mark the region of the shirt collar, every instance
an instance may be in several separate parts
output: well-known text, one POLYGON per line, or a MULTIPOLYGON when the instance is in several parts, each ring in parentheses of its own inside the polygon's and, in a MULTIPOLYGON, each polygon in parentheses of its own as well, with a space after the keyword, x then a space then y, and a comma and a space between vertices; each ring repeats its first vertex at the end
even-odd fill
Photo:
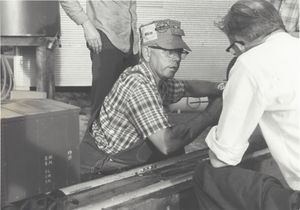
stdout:
POLYGON ((275 31, 277 32, 272 32, 271 34, 267 36, 258 43, 257 44, 253 46, 249 49, 247 51, 252 49, 253 48, 260 46, 260 45, 273 40, 281 39, 281 38, 286 36, 287 34, 286 32, 282 31, 275 31))
POLYGON ((269 41, 273 40, 280 39, 283 37, 286 37, 288 34, 289 36, 289 34, 283 31, 278 31, 280 32, 276 32, 272 34, 268 37, 267 36, 266 42, 269 41))
POLYGON ((148 78, 151 84, 152 85, 156 87, 157 87, 157 86, 154 74, 152 70, 147 66, 145 62, 143 62, 140 64, 140 68, 139 68, 144 75, 148 78))

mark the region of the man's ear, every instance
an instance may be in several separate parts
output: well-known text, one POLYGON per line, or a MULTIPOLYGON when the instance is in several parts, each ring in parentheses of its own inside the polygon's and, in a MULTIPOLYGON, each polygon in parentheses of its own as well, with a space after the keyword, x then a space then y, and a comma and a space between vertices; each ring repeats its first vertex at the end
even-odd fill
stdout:
POLYGON ((236 47, 238 48, 240 52, 244 52, 246 49, 245 50, 245 45, 237 42, 236 44, 235 42, 236 47))
POLYGON ((150 57, 151 51, 149 48, 150 47, 144 46, 142 48, 142 55, 145 61, 148 62, 150 61, 150 57))
MULTIPOLYGON (((238 49, 240 52, 244 52, 246 50, 245 45, 237 42, 235 45, 238 49)), ((242 42, 246 43, 246 42, 242 37, 238 36, 234 36, 233 39, 234 40, 242 41, 242 42)))

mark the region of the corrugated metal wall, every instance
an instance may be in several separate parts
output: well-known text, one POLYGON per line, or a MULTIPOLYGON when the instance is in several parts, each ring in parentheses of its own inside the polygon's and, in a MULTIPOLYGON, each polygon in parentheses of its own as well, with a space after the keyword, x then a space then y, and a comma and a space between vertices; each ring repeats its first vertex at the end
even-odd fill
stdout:
MULTIPOLYGON (((89 55, 89 51, 86 46, 84 35, 81 25, 76 25, 66 14, 60 6, 61 22, 61 41, 62 47, 56 50, 55 56, 56 64, 56 69, 58 70, 55 74, 55 80, 56 86, 91 86, 91 63, 89 55)), ((86 0, 79 0, 84 9, 86 6, 86 0)))
MULTIPOLYGON (((224 80, 226 68, 231 56, 224 51, 228 43, 224 34, 217 29, 214 25, 214 21, 219 20, 226 12, 234 0, 168 0, 160 1, 156 0, 148 1, 137 0, 138 25, 149 22, 156 19, 169 18, 182 21, 182 26, 186 33, 185 39, 188 44, 193 50, 182 63, 181 68, 177 74, 176 78, 193 79, 224 80)), ((66 16, 65 12, 61 8, 61 17, 62 37, 61 35, 62 48, 55 50, 56 62, 56 86, 89 86, 91 83, 91 64, 89 56, 89 52, 86 47, 82 28, 74 23, 66 16)), ((81 0, 83 6, 85 7, 85 0, 81 0)))

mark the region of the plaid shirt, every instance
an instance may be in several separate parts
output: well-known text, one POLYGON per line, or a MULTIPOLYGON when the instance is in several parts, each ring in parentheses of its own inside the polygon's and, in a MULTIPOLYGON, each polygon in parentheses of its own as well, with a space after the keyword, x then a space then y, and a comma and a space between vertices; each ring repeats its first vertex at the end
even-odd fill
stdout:
POLYGON ((143 63, 129 68, 122 73, 112 89, 105 99, 100 112, 98 119, 94 121, 92 125, 91 134, 94 138, 99 149, 109 154, 115 154, 128 148, 137 142, 145 139, 159 130, 164 128, 171 127, 164 109, 164 105, 177 102, 184 96, 185 91, 183 82, 173 79, 166 80, 157 86, 152 71, 143 63))
POLYGON ((271 2, 279 12, 287 31, 290 32, 298 32, 299 30, 299 0, 269 0, 269 2, 271 2))

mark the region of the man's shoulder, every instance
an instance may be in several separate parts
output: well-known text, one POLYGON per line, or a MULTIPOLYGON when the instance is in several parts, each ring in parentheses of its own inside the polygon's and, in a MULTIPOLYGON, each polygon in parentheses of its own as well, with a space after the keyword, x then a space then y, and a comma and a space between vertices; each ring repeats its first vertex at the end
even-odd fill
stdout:
POLYGON ((139 65, 135 65, 137 66, 130 67, 129 66, 119 78, 127 82, 138 85, 139 84, 147 84, 149 83, 149 79, 148 78, 144 73, 141 68, 143 68, 139 65))

